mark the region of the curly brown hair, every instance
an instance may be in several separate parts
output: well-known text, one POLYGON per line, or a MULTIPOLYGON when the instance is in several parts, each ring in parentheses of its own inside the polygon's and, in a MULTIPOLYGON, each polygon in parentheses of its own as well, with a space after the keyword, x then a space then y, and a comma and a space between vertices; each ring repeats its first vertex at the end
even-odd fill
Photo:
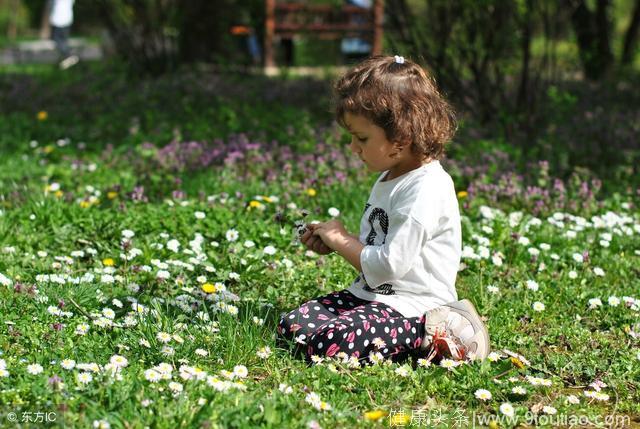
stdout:
POLYGON ((344 117, 347 112, 356 115, 362 115, 384 130, 387 140, 410 145, 411 152, 422 159, 441 159, 444 155, 444 146, 453 136, 457 128, 457 124, 454 110, 437 89, 435 81, 420 65, 405 59, 403 63, 396 62, 395 56, 375 56, 367 59, 353 67, 334 84, 334 101, 336 120, 342 127, 347 128, 344 117))

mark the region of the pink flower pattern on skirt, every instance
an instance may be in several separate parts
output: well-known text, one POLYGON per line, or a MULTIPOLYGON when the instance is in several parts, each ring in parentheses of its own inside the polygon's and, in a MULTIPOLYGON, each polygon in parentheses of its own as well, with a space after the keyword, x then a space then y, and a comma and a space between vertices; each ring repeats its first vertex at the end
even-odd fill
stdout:
POLYGON ((385 358, 389 358, 396 362, 403 361, 413 353, 419 354, 424 335, 424 316, 410 318, 406 317, 391 307, 378 301, 369 301, 358 298, 346 290, 341 290, 310 300, 291 312, 283 314, 277 327, 278 339, 284 345, 290 345, 293 340, 295 347, 294 354, 303 353, 306 361, 310 364, 312 355, 331 357, 342 354, 357 358, 361 364, 370 364, 369 353, 379 353, 385 358), (304 342, 294 342, 296 337, 304 342))

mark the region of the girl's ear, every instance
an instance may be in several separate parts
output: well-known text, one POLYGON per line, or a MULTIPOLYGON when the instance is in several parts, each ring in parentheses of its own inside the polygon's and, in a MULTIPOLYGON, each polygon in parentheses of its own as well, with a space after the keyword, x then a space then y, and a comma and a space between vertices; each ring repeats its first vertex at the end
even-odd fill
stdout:
POLYGON ((398 154, 410 146, 410 143, 406 142, 402 142, 398 141, 399 142, 394 142, 393 146, 394 146, 395 151, 394 153, 398 154))

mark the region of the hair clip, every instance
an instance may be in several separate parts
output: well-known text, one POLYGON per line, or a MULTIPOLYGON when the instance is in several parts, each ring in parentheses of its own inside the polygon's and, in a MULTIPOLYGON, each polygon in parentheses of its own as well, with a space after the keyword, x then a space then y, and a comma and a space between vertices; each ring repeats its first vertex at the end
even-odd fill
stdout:
POLYGON ((405 60, 404 61, 404 57, 402 56, 395 55, 394 58, 396 63, 401 64, 403 64, 405 60))

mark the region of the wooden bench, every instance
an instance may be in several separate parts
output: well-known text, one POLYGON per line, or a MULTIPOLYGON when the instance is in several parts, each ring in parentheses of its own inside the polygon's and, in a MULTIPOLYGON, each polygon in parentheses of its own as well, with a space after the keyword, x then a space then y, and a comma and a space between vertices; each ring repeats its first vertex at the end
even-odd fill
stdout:
POLYGON ((292 38, 297 35, 311 35, 321 39, 339 39, 347 37, 357 37, 371 41, 372 50, 370 54, 375 55, 382 53, 383 17, 384 7, 383 0, 374 0, 371 9, 348 5, 337 7, 331 5, 309 4, 298 2, 281 2, 274 0, 266 0, 266 10, 264 52, 264 64, 267 69, 276 67, 273 44, 277 37, 285 42, 286 55, 289 62, 292 58, 292 38))

